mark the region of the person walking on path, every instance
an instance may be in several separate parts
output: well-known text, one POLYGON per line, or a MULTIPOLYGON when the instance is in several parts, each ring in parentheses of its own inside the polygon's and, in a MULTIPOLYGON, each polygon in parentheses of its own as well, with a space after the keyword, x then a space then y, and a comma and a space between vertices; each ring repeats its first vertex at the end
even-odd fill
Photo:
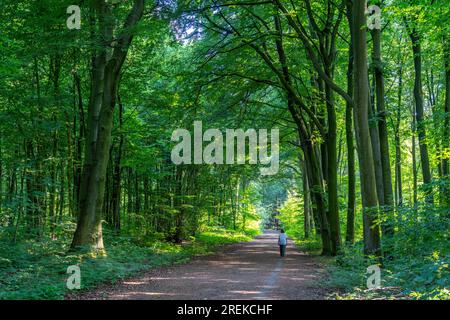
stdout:
POLYGON ((283 257, 285 256, 287 241, 287 235, 286 235, 284 230, 282 228, 280 231, 280 234, 278 238, 278 244, 280 248, 280 256, 283 257))

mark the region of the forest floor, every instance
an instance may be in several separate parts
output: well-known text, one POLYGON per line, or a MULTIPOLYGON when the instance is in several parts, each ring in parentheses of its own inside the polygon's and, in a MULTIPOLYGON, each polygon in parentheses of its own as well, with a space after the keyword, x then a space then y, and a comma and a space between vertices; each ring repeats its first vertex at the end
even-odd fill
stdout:
POLYGON ((120 281, 113 285, 102 285, 91 291, 71 298, 76 299, 190 299, 194 300, 219 299, 256 299, 260 300, 271 299, 324 299, 327 293, 325 288, 318 283, 324 276, 324 269, 315 256, 300 252, 291 241, 287 248, 287 253, 284 258, 280 258, 277 243, 277 234, 272 231, 267 231, 251 241, 225 246, 214 254, 198 257, 186 264, 149 270, 136 276, 120 281))

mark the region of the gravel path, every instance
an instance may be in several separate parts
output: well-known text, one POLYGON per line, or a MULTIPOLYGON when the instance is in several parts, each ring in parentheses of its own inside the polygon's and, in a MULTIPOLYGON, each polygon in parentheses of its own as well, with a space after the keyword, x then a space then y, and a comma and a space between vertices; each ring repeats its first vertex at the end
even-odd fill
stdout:
POLYGON ((256 237, 253 241, 227 246, 218 253, 211 255, 199 257, 187 264, 165 268, 151 270, 131 279, 124 280, 116 285, 100 287, 93 291, 77 298, 86 299, 150 299, 154 300, 169 299, 204 300, 225 299, 229 300, 240 299, 323 299, 326 291, 314 282, 322 276, 320 266, 312 256, 299 252, 291 242, 287 248, 287 254, 285 258, 280 258, 277 243, 277 233, 267 230, 263 235, 256 237))

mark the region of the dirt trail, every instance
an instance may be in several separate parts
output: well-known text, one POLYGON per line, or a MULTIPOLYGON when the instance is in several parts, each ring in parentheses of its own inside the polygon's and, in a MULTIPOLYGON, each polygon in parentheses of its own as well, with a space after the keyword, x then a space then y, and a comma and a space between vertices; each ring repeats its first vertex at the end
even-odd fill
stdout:
POLYGON ((241 243, 225 247, 221 252, 211 255, 199 257, 187 264, 171 267, 152 270, 131 279, 124 280, 117 285, 102 287, 78 298, 87 299, 196 299, 200 300, 223 299, 231 300, 236 299, 323 299, 326 291, 314 282, 322 276, 320 266, 314 261, 314 257, 299 252, 291 242, 288 246, 286 257, 280 259, 277 243, 277 234, 269 231, 249 242, 241 243))

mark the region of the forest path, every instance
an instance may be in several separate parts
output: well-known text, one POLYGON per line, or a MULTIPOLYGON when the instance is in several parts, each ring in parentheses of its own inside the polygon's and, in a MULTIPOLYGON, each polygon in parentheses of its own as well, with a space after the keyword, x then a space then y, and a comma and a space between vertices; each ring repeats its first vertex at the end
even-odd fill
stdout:
POLYGON ((83 299, 148 299, 157 300, 166 299, 207 300, 225 299, 229 300, 238 299, 323 299, 326 291, 315 282, 322 276, 321 268, 314 257, 300 252, 291 241, 288 245, 286 257, 280 258, 277 243, 278 234, 272 231, 267 231, 249 242, 225 246, 220 252, 210 255, 198 257, 187 264, 150 270, 138 276, 122 281, 116 285, 112 286, 101 287, 81 297, 83 299))

